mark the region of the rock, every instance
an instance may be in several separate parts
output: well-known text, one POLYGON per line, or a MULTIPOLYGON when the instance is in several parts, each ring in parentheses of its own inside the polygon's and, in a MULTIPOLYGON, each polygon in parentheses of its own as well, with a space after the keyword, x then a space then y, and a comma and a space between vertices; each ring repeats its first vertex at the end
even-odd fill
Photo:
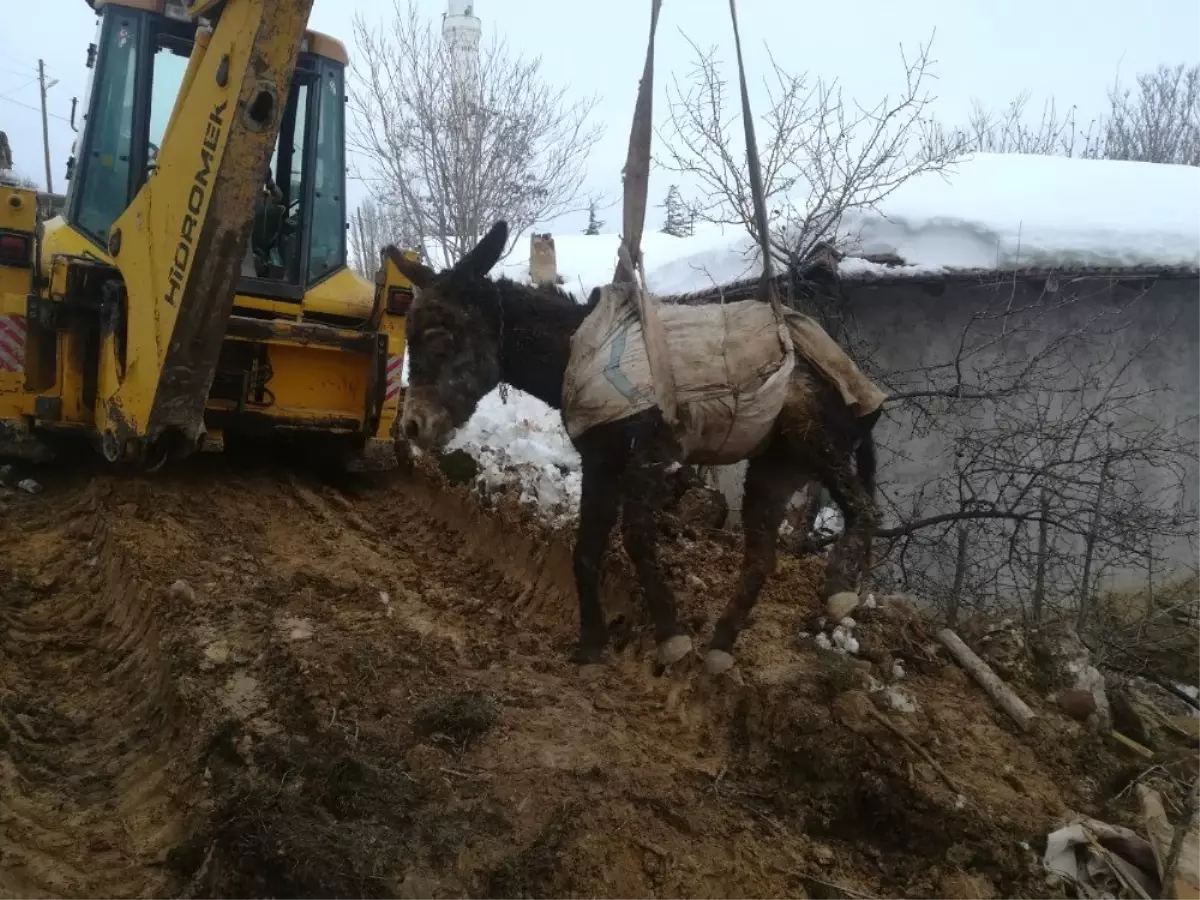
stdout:
POLYGON ((835 594, 828 598, 826 602, 827 615, 831 621, 838 622, 847 617, 859 604, 859 597, 857 593, 847 591, 835 594))
POLYGON ((884 690, 884 697, 890 709, 903 713, 915 713, 919 711, 920 707, 916 698, 902 689, 894 685, 888 685, 884 690))
POLYGON ((938 896, 947 900, 993 900, 998 896, 994 887, 986 877, 978 874, 969 874, 961 871, 952 873, 943 878, 940 884, 938 896))
POLYGON ((1062 692, 1057 699, 1058 705, 1070 717, 1078 721, 1084 721, 1097 710, 1095 698, 1090 691, 1083 689, 1073 689, 1062 692))
POLYGON ((33 581, 33 586, 36 590, 43 591, 50 591, 59 583, 59 575, 55 573, 43 572, 36 576, 33 581))
POLYGON ((170 599, 175 600, 180 600, 189 603, 195 602, 196 598, 196 594, 193 588, 184 579, 177 579, 169 588, 167 594, 170 599))
POLYGON ((26 478, 18 482, 17 488, 22 491, 29 494, 36 494, 42 492, 42 485, 35 480, 30 478, 26 478))
POLYGON ((310 621, 304 618, 288 617, 283 621, 283 628, 286 633, 289 640, 296 641, 310 640, 314 634, 312 625, 310 621))
POLYGON ((477 462, 472 456, 462 449, 457 449, 438 457, 438 464, 443 474, 451 484, 465 485, 472 483, 479 473, 479 466, 477 462))
POLYGON ((1154 749, 1156 745, 1156 730, 1150 722, 1146 721, 1131 691, 1127 688, 1115 690, 1110 697, 1110 703, 1113 721, 1113 728, 1142 745, 1154 749))
POLYGON ((914 600, 906 594, 889 594, 877 598, 877 606, 885 617, 902 621, 909 621, 919 617, 919 611, 914 600))
POLYGON ((829 847, 823 844, 818 844, 813 847, 813 853, 818 862, 822 865, 828 865, 834 861, 835 857, 834 851, 829 847))
POLYGON ((12 477, 13 466, 9 464, 0 466, 0 484, 9 484, 12 477))
POLYGON ((1091 662, 1090 653, 1070 623, 1064 620, 1046 625, 1033 635, 1031 644, 1034 660, 1043 675, 1043 681, 1052 689, 1089 691, 1094 699, 1095 709, 1088 717, 1088 726, 1103 734, 1112 727, 1112 715, 1104 677, 1091 662))
POLYGON ((215 664, 222 664, 229 661, 230 655, 230 649, 227 641, 223 640, 218 640, 205 646, 203 652, 206 659, 215 664))
POLYGON ((698 592, 707 592, 709 589, 707 584, 698 576, 693 573, 689 572, 685 579, 688 586, 691 590, 698 592))

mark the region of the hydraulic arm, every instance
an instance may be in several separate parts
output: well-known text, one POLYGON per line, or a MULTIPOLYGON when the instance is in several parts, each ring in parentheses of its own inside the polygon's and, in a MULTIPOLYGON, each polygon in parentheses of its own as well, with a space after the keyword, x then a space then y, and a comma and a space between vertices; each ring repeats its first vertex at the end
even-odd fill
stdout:
POLYGON ((313 0, 186 0, 185 13, 191 17, 216 16, 213 24, 201 23, 153 173, 112 226, 107 247, 121 273, 125 290, 108 314, 114 326, 105 329, 101 342, 95 414, 107 457, 129 456, 164 442, 182 441, 184 453, 196 446, 204 431, 204 411, 234 303, 235 291, 262 188, 313 0), (126 323, 125 329, 114 327, 117 315, 126 323))

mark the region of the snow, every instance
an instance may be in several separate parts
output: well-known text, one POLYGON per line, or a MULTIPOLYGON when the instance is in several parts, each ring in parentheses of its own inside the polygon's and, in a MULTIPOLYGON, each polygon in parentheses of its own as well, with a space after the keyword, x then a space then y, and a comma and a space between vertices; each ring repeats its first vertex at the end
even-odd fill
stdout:
POLYGON ((1200 267, 1200 168, 1107 160, 1082 160, 1044 156, 979 154, 945 178, 931 174, 905 183, 883 203, 883 214, 855 215, 848 224, 864 254, 892 253, 917 266, 948 269, 1091 266, 1110 267, 1149 265, 1200 267))
MULTIPOLYGON (((852 211, 843 222, 846 257, 841 270, 847 274, 919 274, 980 269, 1010 270, 1033 267, 1200 267, 1200 167, 1023 155, 977 154, 956 164, 950 173, 927 173, 903 184, 873 211, 852 211), (890 268, 859 259, 856 255, 896 254, 908 265, 890 268)), ((759 271, 754 244, 739 228, 702 224, 691 237, 678 238, 651 231, 642 242, 650 290, 667 294, 704 290, 754 277, 759 271)), ((612 278, 619 236, 555 235, 556 255, 563 286, 581 299, 612 278)), ((523 237, 496 271, 518 280, 527 278, 529 241, 523 237)))
MULTIPOLYGON (((883 201, 878 211, 856 212, 845 220, 843 273, 905 275, 961 270, 1083 266, 1100 267, 1155 266, 1200 268, 1200 167, 1018 155, 978 154, 959 163, 946 175, 934 173, 909 180, 883 201), (896 254, 907 263, 891 269, 853 256, 857 254, 896 254)), ((496 391, 484 398, 473 418, 454 438, 450 448, 463 448, 482 465, 478 488, 487 492, 514 485, 523 503, 538 507, 549 522, 561 526, 577 516, 580 482, 579 459, 566 436, 558 412, 514 389, 505 405, 496 391)), ((739 228, 703 224, 691 237, 678 238, 650 230, 643 238, 647 285, 658 294, 704 290, 754 277, 759 271, 754 244, 739 228)), ((611 281, 620 237, 614 234, 592 236, 563 234, 554 236, 561 285, 583 302, 593 288, 611 281)), ((528 277, 529 237, 523 235, 493 273, 524 282, 528 277)), ((836 508, 821 509, 814 530, 818 535, 838 534, 844 525, 836 508)))
POLYGON ((562 426, 559 413, 530 395, 512 389, 505 404, 496 390, 482 400, 468 423, 453 436, 446 450, 463 449, 481 466, 476 488, 488 494, 514 485, 522 505, 533 507, 552 527, 566 524, 577 515, 581 483, 580 460, 562 426))

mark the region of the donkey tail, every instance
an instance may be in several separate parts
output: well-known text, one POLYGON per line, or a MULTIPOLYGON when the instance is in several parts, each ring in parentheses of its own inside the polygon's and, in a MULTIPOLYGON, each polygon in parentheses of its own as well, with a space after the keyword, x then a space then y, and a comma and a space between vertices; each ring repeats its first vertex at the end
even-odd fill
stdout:
POLYGON ((863 433, 855 452, 855 463, 858 477, 867 495, 869 506, 869 524, 864 534, 863 563, 862 575, 865 579, 873 569, 873 533, 878 517, 876 511, 876 483, 877 463, 876 447, 873 435, 873 428, 879 416, 878 411, 863 421, 863 433))
POLYGON ((858 475, 872 503, 875 501, 876 489, 877 459, 875 442, 873 436, 873 428, 879 417, 878 411, 862 420, 863 432, 855 452, 855 462, 858 475))

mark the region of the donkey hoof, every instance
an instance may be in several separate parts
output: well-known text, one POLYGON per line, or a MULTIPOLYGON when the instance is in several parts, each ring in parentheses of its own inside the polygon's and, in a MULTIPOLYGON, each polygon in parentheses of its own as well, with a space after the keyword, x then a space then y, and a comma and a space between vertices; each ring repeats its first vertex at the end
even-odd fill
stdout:
POLYGON ((693 650, 693 643, 689 635, 676 635, 660 643, 658 647, 657 656, 660 665, 669 666, 679 661, 693 650))
POLYGON ((735 663, 734 657, 729 653, 725 651, 717 649, 711 649, 706 653, 705 664, 706 671, 711 675, 720 675, 732 669, 735 663))

